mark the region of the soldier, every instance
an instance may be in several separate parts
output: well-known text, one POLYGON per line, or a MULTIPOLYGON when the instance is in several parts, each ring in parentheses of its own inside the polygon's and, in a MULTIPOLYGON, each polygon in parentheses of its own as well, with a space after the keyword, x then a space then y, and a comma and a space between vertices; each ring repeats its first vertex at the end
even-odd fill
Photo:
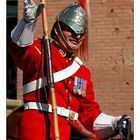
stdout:
MULTIPOLYGON (((102 112, 99 107, 98 103, 94 99, 94 92, 92 82, 90 78, 90 71, 77 56, 78 54, 84 58, 87 56, 87 17, 85 12, 82 7, 77 4, 71 5, 62 10, 57 17, 52 29, 51 33, 52 43, 51 41, 52 57, 53 68, 55 87, 55 91, 57 103, 57 110, 59 129, 60 136, 60 140, 79 139, 87 138, 95 140, 98 139, 104 139, 118 134, 119 128, 120 123, 124 124, 122 133, 127 134, 127 124, 129 117, 126 115, 117 117, 108 115, 102 112)), ((24 110, 21 121, 20 126, 18 140, 50 140, 54 139, 53 125, 52 120, 52 103, 48 95, 47 101, 45 97, 44 83, 46 87, 47 85, 44 81, 45 78, 42 72, 42 59, 43 55, 42 50, 42 40, 33 40, 33 34, 35 26, 37 19, 45 5, 42 3, 37 6, 32 0, 24 0, 24 17, 17 25, 14 29, 11 34, 11 42, 9 46, 9 51, 12 57, 16 64, 23 72, 23 90, 24 110)))

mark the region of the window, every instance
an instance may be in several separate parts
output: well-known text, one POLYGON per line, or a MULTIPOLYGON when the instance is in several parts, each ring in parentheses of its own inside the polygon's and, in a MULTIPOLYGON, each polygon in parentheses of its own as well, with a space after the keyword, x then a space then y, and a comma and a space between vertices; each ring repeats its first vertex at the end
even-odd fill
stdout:
MULTIPOLYGON (((11 56, 9 54, 7 50, 7 98, 12 99, 16 99, 16 67, 13 61, 12 60, 11 56)), ((6 30, 7 36, 7 48, 10 41, 10 35, 12 30, 15 26, 17 23, 17 1, 7 1, 7 26, 6 24, 7 28, 6 30)))

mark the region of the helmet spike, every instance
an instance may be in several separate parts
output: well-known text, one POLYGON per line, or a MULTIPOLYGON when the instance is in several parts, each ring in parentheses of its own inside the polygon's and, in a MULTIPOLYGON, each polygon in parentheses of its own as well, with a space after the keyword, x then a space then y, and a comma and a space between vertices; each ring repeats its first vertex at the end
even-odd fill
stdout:
POLYGON ((78 5, 79 1, 80 0, 74 0, 75 5, 78 5))

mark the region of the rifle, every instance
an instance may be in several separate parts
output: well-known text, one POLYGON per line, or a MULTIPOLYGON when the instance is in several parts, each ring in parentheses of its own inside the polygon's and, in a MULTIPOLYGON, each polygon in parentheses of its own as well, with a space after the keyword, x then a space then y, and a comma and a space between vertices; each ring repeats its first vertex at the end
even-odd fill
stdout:
MULTIPOLYGON (((43 42, 44 58, 44 75, 48 76, 47 77, 47 83, 49 90, 49 94, 51 95, 52 107, 53 122, 54 130, 55 140, 59 140, 59 131, 58 124, 57 111, 56 100, 55 93, 54 84, 54 80, 52 68, 52 55, 50 45, 50 41, 48 28, 48 24, 47 15, 46 8, 44 8, 42 14, 43 31, 43 42)), ((44 2, 46 1, 42 0, 40 1, 46 3, 44 2)))

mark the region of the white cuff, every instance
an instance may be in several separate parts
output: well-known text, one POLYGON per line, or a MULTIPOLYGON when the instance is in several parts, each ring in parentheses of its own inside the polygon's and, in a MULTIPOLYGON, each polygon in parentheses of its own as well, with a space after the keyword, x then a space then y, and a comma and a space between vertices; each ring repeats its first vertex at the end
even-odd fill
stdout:
POLYGON ((20 20, 20 21, 15 27, 12 31, 11 34, 12 41, 19 46, 24 47, 32 44, 33 42, 33 35, 36 22, 30 23, 26 21, 23 19, 20 20))
POLYGON ((104 114, 105 113, 101 113, 96 119, 94 122, 93 127, 93 129, 98 136, 102 139, 106 138, 110 136, 114 133, 114 129, 118 120, 122 117, 121 116, 117 117, 112 116, 104 114))

